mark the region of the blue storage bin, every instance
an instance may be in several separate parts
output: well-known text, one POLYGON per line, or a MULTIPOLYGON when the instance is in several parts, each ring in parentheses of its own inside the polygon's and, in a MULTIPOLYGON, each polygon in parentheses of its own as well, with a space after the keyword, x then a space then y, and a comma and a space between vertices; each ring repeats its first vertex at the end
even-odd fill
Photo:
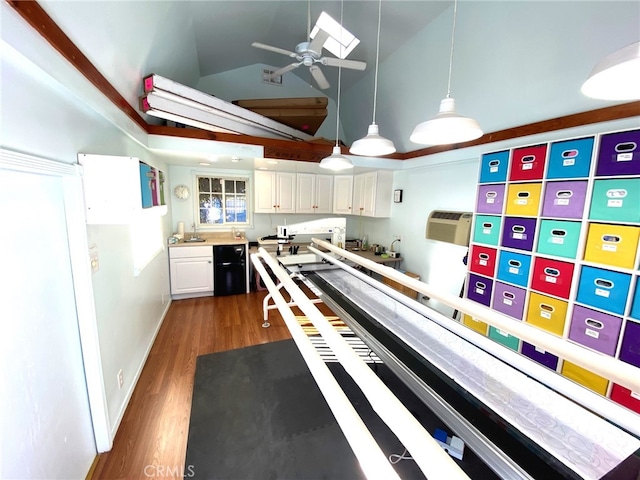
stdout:
POLYGON ((528 287, 529 274, 531 266, 531 256, 523 254, 502 250, 501 250, 499 254, 497 279, 508 283, 524 287, 528 287))
POLYGON ((481 160, 479 183, 505 182, 506 181, 509 162, 509 151, 502 151, 500 152, 495 152, 482 155, 481 160))
POLYGON ((478 243, 497 246, 499 242, 501 230, 501 225, 502 221, 501 217, 484 215, 477 215, 475 221, 474 227, 473 242, 478 243))
POLYGON ((630 287, 631 275, 625 273, 617 272, 589 266, 583 266, 581 271, 576 300, 583 304, 621 315, 624 314, 627 298, 630 287))
POLYGON ((580 178, 589 176, 592 160, 594 137, 556 142, 551 145, 546 178, 552 179, 571 178, 580 178))
POLYGON ((633 298, 631 311, 630 315, 632 318, 640 320, 640 277, 637 277, 636 280, 635 293, 633 298))

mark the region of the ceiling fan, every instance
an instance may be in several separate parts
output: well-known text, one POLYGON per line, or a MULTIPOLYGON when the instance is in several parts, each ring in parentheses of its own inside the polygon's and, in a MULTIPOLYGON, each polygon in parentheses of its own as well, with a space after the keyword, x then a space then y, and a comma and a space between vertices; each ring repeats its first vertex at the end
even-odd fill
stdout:
MULTIPOLYGON (((285 55, 296 59, 296 62, 292 63, 273 72, 271 76, 276 77, 292 70, 302 65, 309 67, 310 72, 320 89, 327 89, 330 85, 323 72, 317 64, 363 71, 366 67, 366 62, 341 58, 322 56, 322 51, 328 41, 334 43, 346 33, 356 41, 352 42, 351 50, 359 41, 345 30, 326 13, 322 12, 315 27, 309 34, 309 40, 296 45, 295 52, 257 42, 252 43, 252 46, 258 48, 285 55), (336 30, 337 36, 331 34, 327 29, 336 30)), ((344 45, 338 52, 345 51, 344 45)))

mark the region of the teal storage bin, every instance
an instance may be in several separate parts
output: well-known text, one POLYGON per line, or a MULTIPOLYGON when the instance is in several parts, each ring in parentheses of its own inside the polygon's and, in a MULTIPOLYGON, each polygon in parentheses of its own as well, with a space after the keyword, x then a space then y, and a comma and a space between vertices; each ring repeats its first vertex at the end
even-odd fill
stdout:
POLYGON ((536 252, 566 258, 573 259, 577 258, 577 254, 582 224, 581 222, 550 220, 542 220, 541 222, 536 252))
POLYGON ((492 183, 496 182, 498 183, 506 181, 509 162, 509 151, 502 151, 500 152, 495 152, 482 155, 481 160, 479 183, 492 183))
POLYGON ((548 162, 546 179, 567 179, 588 177, 590 172, 594 141, 593 137, 556 142, 551 145, 550 154, 548 162))
POLYGON ((593 189, 590 208, 589 219, 596 220, 627 222, 640 222, 640 178, 630 178, 626 179, 617 179, 595 180, 593 189))
POLYGON ((478 215, 477 214, 474 227, 473 242, 478 243, 497 246, 499 243, 502 219, 498 216, 478 215))
POLYGON ((500 330, 490 325, 488 336, 497 342, 515 351, 518 351, 519 347, 520 340, 518 338, 500 330))

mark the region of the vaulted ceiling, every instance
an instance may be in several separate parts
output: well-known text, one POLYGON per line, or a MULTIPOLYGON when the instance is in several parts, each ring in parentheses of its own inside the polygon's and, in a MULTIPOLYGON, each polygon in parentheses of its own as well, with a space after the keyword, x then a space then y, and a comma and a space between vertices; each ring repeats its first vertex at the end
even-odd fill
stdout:
MULTIPOLYGON (((332 87, 327 90, 317 90, 305 66, 286 74, 283 88, 262 85, 257 73, 264 67, 281 67, 292 62, 287 56, 253 48, 251 42, 259 42, 290 50, 306 39, 308 20, 312 25, 323 10, 339 20, 341 7, 344 11, 343 25, 362 41, 348 58, 367 61, 366 72, 343 70, 340 120, 346 144, 364 135, 371 119, 378 11, 378 1, 365 0, 323 1, 172 0, 168 1, 40 1, 41 6, 133 108, 137 110, 143 76, 153 72, 229 101, 241 98, 278 98, 325 95, 336 101, 337 67, 322 67, 332 87)), ((639 39, 640 9, 638 1, 551 2, 459 0, 452 89, 460 112, 477 119, 486 133, 617 104, 584 98, 579 92, 581 82, 600 57, 639 39)), ((435 0, 383 0, 380 48, 380 74, 378 98, 378 121, 383 135, 392 138, 401 153, 421 148, 407 140, 414 125, 435 115, 440 100, 446 93, 453 1, 435 0)), ((335 138, 335 112, 329 117, 322 136, 335 138)), ((146 122, 157 123, 157 119, 145 117, 146 122)))

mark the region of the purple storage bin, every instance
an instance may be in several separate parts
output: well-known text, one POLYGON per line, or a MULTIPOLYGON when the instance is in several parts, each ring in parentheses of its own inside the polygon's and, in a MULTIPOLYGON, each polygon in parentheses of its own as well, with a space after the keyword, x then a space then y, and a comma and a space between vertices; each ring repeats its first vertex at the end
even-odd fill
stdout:
POLYGON ((640 323, 631 321, 627 321, 626 324, 619 356, 619 359, 633 365, 640 367, 640 323))
POLYGON ((634 130, 632 131, 622 132, 604 135, 600 136, 600 144, 596 174, 598 176, 621 175, 636 175, 640 174, 640 130, 634 130))
POLYGON ((505 217, 503 223, 502 246, 522 250, 529 251, 533 250, 534 239, 536 226, 536 218, 505 217))
POLYGON ((569 339, 593 349, 612 356, 614 355, 619 338, 622 322, 621 318, 585 308, 581 306, 576 305, 573 312, 569 334, 569 339))
POLYGON ((548 182, 546 185, 543 201, 542 215, 546 217, 552 217, 578 219, 582 219, 586 198, 588 181, 567 181, 565 182, 548 182))
POLYGON ((503 208, 505 193, 505 184, 493 184, 489 185, 480 185, 478 189, 478 196, 476 213, 501 214, 503 208))
POLYGON ((499 282, 496 282, 493 294, 493 309, 505 314, 518 320, 522 320, 524 311, 526 295, 526 290, 499 282))
POLYGON ((493 289, 493 280, 474 274, 470 274, 467 286, 467 298, 482 304, 488 307, 490 306, 492 289, 493 289))
POLYGON ((533 345, 523 341, 521 353, 526 356, 547 367, 553 370, 556 370, 558 362, 558 357, 550 353, 538 348, 533 345))

